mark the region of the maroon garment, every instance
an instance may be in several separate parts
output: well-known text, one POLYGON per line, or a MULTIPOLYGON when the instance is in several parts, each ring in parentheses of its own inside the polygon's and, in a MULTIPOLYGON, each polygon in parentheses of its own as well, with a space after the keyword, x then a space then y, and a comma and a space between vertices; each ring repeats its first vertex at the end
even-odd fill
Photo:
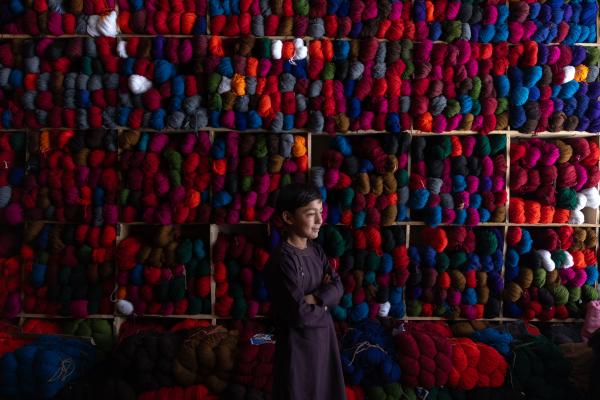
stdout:
POLYGON ((307 249, 299 249, 285 242, 273 252, 266 268, 267 283, 271 297, 273 316, 275 324, 276 349, 274 365, 273 400, 346 400, 344 381, 335 329, 329 309, 337 305, 343 293, 343 286, 338 274, 329 266, 323 250, 320 245, 309 240, 307 249), (312 294, 322 300, 323 305, 311 305, 304 302, 304 295, 312 294), (325 285, 321 284, 326 271, 332 275, 332 283, 325 285))

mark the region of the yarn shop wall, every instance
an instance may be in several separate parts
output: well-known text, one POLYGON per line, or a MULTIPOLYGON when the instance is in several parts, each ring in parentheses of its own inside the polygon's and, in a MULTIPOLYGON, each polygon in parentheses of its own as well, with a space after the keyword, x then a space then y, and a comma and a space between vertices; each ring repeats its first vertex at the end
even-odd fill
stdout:
POLYGON ((0 308, 7 318, 67 316, 101 318, 121 322, 128 314, 209 319, 248 318, 268 314, 269 300, 261 272, 280 237, 276 222, 270 226, 276 189, 290 182, 314 182, 324 194, 326 224, 319 239, 344 280, 345 294, 333 313, 335 320, 357 322, 378 316, 406 319, 456 318, 502 320, 517 318, 569 321, 582 319, 587 301, 598 298, 597 240, 599 227, 600 89, 596 2, 590 1, 553 2, 449 1, 159 1, 29 2, 0 1, 0 148, 5 167, 0 169, 1 263, 0 308))

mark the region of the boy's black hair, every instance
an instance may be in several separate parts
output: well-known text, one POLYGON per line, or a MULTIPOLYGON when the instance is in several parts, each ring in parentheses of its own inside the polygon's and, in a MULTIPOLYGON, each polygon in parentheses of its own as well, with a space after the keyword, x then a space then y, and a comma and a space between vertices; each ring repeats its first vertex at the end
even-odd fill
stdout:
POLYGON ((277 195, 276 206, 277 215, 281 215, 285 210, 293 214, 297 209, 307 205, 314 200, 323 200, 320 192, 314 185, 293 183, 282 187, 277 195))

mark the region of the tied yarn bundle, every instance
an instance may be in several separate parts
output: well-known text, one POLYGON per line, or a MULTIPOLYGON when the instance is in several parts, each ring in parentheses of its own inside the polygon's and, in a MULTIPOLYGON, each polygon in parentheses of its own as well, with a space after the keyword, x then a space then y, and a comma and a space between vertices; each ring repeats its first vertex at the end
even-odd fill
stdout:
POLYGON ((327 224, 321 228, 318 240, 322 245, 331 265, 339 274, 344 286, 344 293, 339 303, 332 311, 332 315, 335 320, 356 323, 379 316, 384 317, 402 318, 405 314, 403 298, 403 290, 408 274, 408 258, 406 244, 406 234, 403 227, 396 226, 381 229, 373 226, 359 229, 346 229, 327 224))
POLYGON ((509 221, 515 223, 560 223, 579 224, 587 222, 590 217, 584 208, 597 209, 600 203, 597 186, 600 179, 598 164, 600 153, 598 145, 594 140, 583 138, 548 140, 533 137, 531 140, 512 141, 510 151, 511 155, 510 182, 511 197, 509 215, 509 221))
POLYGON ((505 178, 507 169, 506 156, 506 135, 501 135, 473 136, 413 137, 412 148, 410 186, 411 196, 409 205, 411 209, 411 219, 424 221, 427 225, 435 227, 442 223, 449 223, 472 226, 488 222, 505 222, 507 195, 505 178))
POLYGON ((412 117, 410 112, 411 94, 410 78, 415 70, 412 51, 413 43, 409 39, 393 42, 379 41, 374 37, 362 40, 333 40, 327 39, 311 40, 308 51, 308 71, 309 85, 307 94, 310 113, 308 128, 311 132, 318 133, 325 132, 330 133, 366 130, 386 131, 396 133, 411 129, 412 117))
POLYGON ((24 274, 24 301, 23 308, 25 312, 52 315, 68 315, 78 318, 85 318, 90 314, 112 314, 113 308, 110 298, 115 286, 114 273, 114 246, 116 238, 116 226, 108 225, 102 227, 83 225, 71 225, 45 224, 39 221, 30 223, 24 231, 23 244, 21 251, 24 274))
POLYGON ((572 46, 576 43, 596 43, 596 17, 598 10, 597 1, 581 0, 566 2, 555 0, 545 2, 533 1, 516 1, 510 3, 510 12, 508 26, 510 43, 517 43, 523 40, 532 40, 543 43, 561 43, 572 46))
POLYGON ((83 223, 95 226, 114 225, 118 222, 118 211, 117 198, 120 182, 117 166, 117 132, 113 130, 94 130, 85 132, 69 130, 57 131, 44 131, 29 134, 28 143, 30 157, 28 162, 30 173, 26 176, 24 187, 27 193, 22 200, 26 218, 30 220, 52 220, 83 223))
POLYGON ((54 39, 46 37, 38 39, 15 39, 0 43, 0 57, 2 64, 0 71, 0 87, 4 90, 0 99, 0 127, 41 129, 47 127, 89 129, 114 128, 119 98, 119 61, 116 51, 116 39, 108 37, 78 37, 66 39, 54 39))
POLYGON ((342 366, 346 378, 346 383, 352 385, 360 385, 364 387, 381 386, 398 382, 401 376, 400 367, 394 358, 394 343, 390 334, 376 321, 366 321, 352 327, 342 336, 340 349, 342 366))
POLYGON ((181 387, 177 386, 171 387, 162 387, 158 390, 141 393, 137 398, 137 400, 151 400, 174 399, 184 399, 203 400, 218 400, 217 396, 211 394, 208 388, 204 385, 195 385, 187 387, 181 387))
POLYGON ((508 97, 510 85, 505 75, 508 67, 506 56, 508 52, 507 42, 495 45, 488 43, 478 43, 460 39, 452 43, 434 42, 426 39, 415 43, 413 60, 416 65, 413 78, 410 82, 410 112, 413 116, 414 129, 424 132, 440 132, 459 130, 479 132, 485 134, 495 130, 507 130, 509 117, 508 108, 509 101, 508 97))
POLYGON ((26 34, 34 36, 45 35, 52 35, 56 36, 77 34, 81 35, 114 37, 118 34, 117 21, 118 12, 115 8, 115 0, 69 1, 64 1, 41 0, 34 3, 22 0, 15 0, 11 1, 3 1, 0 7, 0 34, 26 34))
POLYGON ((67 339, 54 336, 42 336, 30 344, 5 354, 0 359, 0 395, 15 398, 27 398, 50 399, 57 395, 61 389, 77 379, 86 376, 95 365, 97 355, 94 346, 87 342, 76 339, 67 339))
POLYGON ((211 290, 210 268, 207 241, 198 234, 192 234, 175 226, 162 226, 157 229, 146 229, 146 233, 133 231, 118 244, 116 261, 118 270, 117 282, 119 286, 116 299, 130 301, 136 314, 171 315, 211 314, 210 298, 211 290))
POLYGON ((260 315, 268 315, 270 307, 269 296, 263 271, 269 258, 269 252, 264 248, 254 243, 250 237, 242 234, 228 235, 220 232, 218 237, 213 247, 212 255, 214 272, 212 277, 216 283, 216 302, 214 306, 214 313, 220 317, 226 317, 230 316, 235 319, 250 318, 260 315))
POLYGON ((22 307, 20 294, 21 290, 21 259, 19 256, 19 252, 21 245, 21 231, 14 228, 4 228, 0 230, 0 315, 4 318, 16 318, 20 312, 22 307))
POLYGON ((121 222, 143 221, 147 223, 158 223, 164 225, 192 222, 205 223, 209 221, 211 210, 209 202, 209 186, 211 179, 210 140, 207 132, 189 133, 172 135, 134 131, 122 131, 119 138, 122 151, 119 158, 119 166, 122 178, 122 183, 119 198, 121 222))
POLYGON ((210 28, 211 34, 227 36, 252 35, 257 37, 270 36, 303 36, 310 35, 309 28, 309 0, 286 0, 270 2, 255 0, 209 0, 210 28))
POLYGON ((211 175, 213 220, 220 224, 234 224, 240 221, 257 221, 266 222, 270 220, 275 210, 275 200, 279 188, 291 183, 303 183, 307 181, 308 160, 307 137, 303 135, 281 134, 241 134, 237 131, 224 134, 217 134, 211 149, 212 163, 212 177, 211 175))
POLYGON ((165 1, 155 0, 118 0, 119 11, 117 20, 120 33, 126 34, 177 35, 202 35, 207 33, 207 0, 188 1, 180 0, 165 1))
POLYGON ((396 359, 401 368, 402 374, 400 382, 404 385, 412 388, 420 386, 428 390, 437 387, 447 385, 453 367, 452 356, 452 345, 448 339, 451 335, 448 328, 441 324, 432 322, 421 322, 423 323, 405 324, 405 330, 400 332, 393 337, 396 347, 396 359))
POLYGON ((584 316, 587 302, 599 299, 596 287, 598 279, 597 257, 595 251, 598 240, 595 230, 591 228, 574 228, 564 226, 560 228, 528 229, 512 227, 508 230, 507 239, 508 246, 505 270, 506 287, 504 293, 504 304, 505 314, 514 318, 549 320, 553 319, 580 318, 584 316))
POLYGON ((504 289, 504 283, 501 273, 503 262, 503 234, 499 229, 489 228, 467 228, 463 227, 445 228, 424 228, 420 233, 420 243, 410 247, 408 252, 410 260, 409 269, 410 275, 406 284, 406 297, 407 315, 412 316, 433 316, 451 318, 463 317, 469 319, 493 318, 500 315, 500 299, 504 289))
POLYGON ((414 40, 415 30, 415 25, 410 16, 412 6, 410 1, 402 0, 384 0, 380 1, 370 0, 343 1, 310 0, 310 24, 308 30, 308 35, 317 38, 325 37, 352 38, 369 38, 374 37, 391 41, 397 41, 403 39, 414 40))
POLYGON ((257 395, 256 400, 265 398, 258 393, 270 393, 272 388, 274 356, 275 352, 275 343, 253 344, 250 341, 254 335, 266 333, 266 328, 253 321, 248 321, 235 328, 240 331, 240 338, 238 344, 232 382, 234 382, 234 388, 225 393, 225 397, 234 400, 242 400, 246 398, 251 398, 252 394, 257 395))
POLYGON ((21 224, 24 220, 23 199, 26 195, 23 189, 25 181, 25 169, 24 165, 25 153, 25 133, 21 132, 7 133, 9 132, 0 132, 0 221, 9 225, 16 225, 21 224))
POLYGON ((600 88, 598 80, 598 60, 600 56, 600 50, 595 47, 539 44, 533 41, 524 41, 508 47, 507 59, 508 63, 507 80, 504 84, 510 98, 509 121, 511 128, 526 133, 549 131, 578 131, 597 132, 600 128, 600 106, 597 100, 600 88))
POLYGON ((311 172, 312 183, 319 188, 327 204, 327 222, 332 225, 341 224, 361 228, 365 226, 388 226, 408 219, 408 211, 407 204, 409 196, 408 181, 408 150, 410 137, 407 133, 387 135, 381 139, 377 137, 356 137, 350 138, 339 135, 331 139, 330 148, 323 155, 323 167, 312 167, 311 172))
POLYGON ((219 394, 225 390, 231 380, 234 371, 236 350, 241 332, 234 330, 228 330, 221 326, 213 327, 192 329, 187 334, 186 338, 177 351, 172 368, 175 379, 178 384, 184 386, 190 386, 196 384, 204 384, 212 393, 219 394))
POLYGON ((413 5, 413 16, 415 23, 415 40, 421 40, 428 39, 434 41, 440 41, 451 42, 462 39, 474 42, 489 43, 498 43, 507 41, 509 34, 508 20, 513 16, 506 2, 496 0, 486 1, 462 1, 458 0, 438 1, 416 0, 413 5))
POLYGON ((142 331, 120 339, 118 346, 114 349, 109 361, 114 375, 119 377, 132 386, 136 393, 159 390, 164 387, 172 387, 178 385, 176 365, 176 358, 183 342, 186 338, 186 334, 152 331, 142 331))

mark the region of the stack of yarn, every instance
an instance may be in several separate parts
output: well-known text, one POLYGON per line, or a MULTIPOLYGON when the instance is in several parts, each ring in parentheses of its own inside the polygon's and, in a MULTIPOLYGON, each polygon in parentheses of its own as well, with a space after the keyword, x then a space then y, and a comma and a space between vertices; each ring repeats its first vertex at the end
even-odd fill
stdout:
POLYGON ((588 0, 580 0, 565 2, 557 0, 543 2, 535 1, 521 1, 510 2, 509 7, 510 11, 508 27, 510 32, 509 39, 510 43, 517 43, 522 40, 531 40, 543 43, 559 43, 570 45, 577 43, 596 43, 596 17, 598 10, 597 2, 588 0))
POLYGON ((526 229, 518 227, 509 228, 507 239, 508 246, 505 271, 506 287, 504 293, 504 304, 505 314, 511 317, 530 319, 537 318, 542 320, 574 318, 584 317, 587 302, 598 299, 599 295, 597 290, 598 274, 596 250, 598 240, 595 228, 574 228, 564 226, 560 228, 526 229))
POLYGON ((409 197, 408 182, 408 150, 410 138, 408 134, 378 136, 349 138, 339 135, 331 140, 330 149, 326 151, 323 157, 323 167, 311 167, 312 184, 320 188, 327 203, 327 222, 334 225, 338 224, 351 225, 357 229, 366 225, 379 226, 388 226, 408 218, 407 202, 409 197))
POLYGON ((453 43, 435 42, 427 39, 415 44, 413 60, 416 66, 414 76, 411 82, 410 111, 414 119, 414 129, 426 132, 441 132, 457 130, 475 131, 485 134, 495 130, 507 129, 509 120, 508 105, 508 96, 511 85, 505 75, 508 65, 506 58, 508 47, 506 43, 494 46, 488 43, 478 43, 460 39, 453 43))
POLYGON ((0 230, 0 317, 13 318, 17 316, 21 310, 21 260, 19 256, 19 252, 21 245, 21 231, 14 228, 4 228, 0 230))
POLYGON ((500 315, 500 298, 504 288, 501 272, 503 264, 503 233, 500 229, 490 228, 475 228, 456 227, 452 228, 424 228, 420 233, 420 244, 411 246, 409 250, 410 262, 406 293, 407 315, 412 316, 433 316, 455 318, 460 316, 469 319, 492 318, 500 315))
POLYGON ((504 357, 494 348, 486 344, 476 342, 468 338, 454 338, 450 340, 452 351, 452 361, 453 367, 450 372, 447 387, 463 390, 471 390, 477 387, 488 388, 494 388, 503 386, 508 368, 508 364, 504 357))
POLYGON ((209 389, 204 385, 192 385, 194 386, 184 387, 177 386, 171 387, 163 387, 157 390, 141 393, 137 398, 137 400, 152 400, 175 399, 213 400, 219 400, 217 396, 210 394, 209 389))
POLYGON ((510 84, 510 127, 523 132, 562 131, 582 131, 595 132, 600 129, 600 104, 597 99, 600 92, 600 83, 598 79, 600 49, 586 46, 548 45, 530 41, 509 46, 507 57, 509 64, 507 77, 510 84))
POLYGON ((396 358, 402 370, 401 382, 408 387, 421 386, 429 390, 435 387, 447 386, 454 389, 465 390, 471 390, 477 388, 497 388, 503 386, 508 369, 508 363, 498 351, 489 345, 474 341, 468 338, 453 338, 450 330, 446 325, 430 322, 423 322, 404 325, 404 330, 394 336, 396 347, 396 358))
POLYGON ((408 277, 408 260, 405 228, 397 226, 381 229, 373 226, 353 230, 326 225, 319 232, 319 240, 322 244, 331 266, 339 273, 344 285, 344 294, 339 303, 332 311, 333 316, 337 321, 361 322, 368 318, 373 319, 378 316, 400 318, 404 317, 403 288, 408 277))
POLYGON ((135 131, 123 131, 119 137, 121 153, 119 159, 122 182, 119 201, 121 206, 121 222, 132 222, 142 220, 147 223, 157 223, 168 225, 173 223, 196 222, 207 223, 210 217, 209 195, 210 173, 210 140, 207 132, 168 135, 164 133, 151 133, 135 131))
POLYGON ((7 34, 26 34, 34 36, 45 35, 53 35, 58 36, 80 34, 94 37, 101 36, 109 36, 114 37, 118 34, 116 0, 70 1, 66 2, 47 0, 39 0, 34 3, 24 0, 4 1, 0 6, 0 33, 7 34))
POLYGON ((83 225, 45 224, 37 220, 29 224, 24 231, 24 243, 21 250, 24 274, 24 303, 23 308, 25 312, 52 315, 71 315, 77 318, 84 318, 91 314, 112 314, 113 307, 110 298, 115 286, 114 271, 114 249, 116 237, 116 227, 109 225, 102 227, 83 225))
POLYGON ((276 132, 306 127, 309 118, 307 97, 309 85, 307 66, 308 50, 303 39, 287 40, 247 37, 231 42, 212 36, 209 41, 209 63, 205 66, 207 101, 209 113, 209 122, 210 126, 242 130, 264 128, 276 132))
POLYGON ((118 25, 121 34, 181 35, 199 35, 206 34, 207 28, 207 4, 206 0, 185 1, 181 0, 166 1, 162 0, 119 0, 118 25))
POLYGON ((96 361, 96 350, 93 345, 88 342, 77 339, 69 339, 53 336, 41 336, 30 344, 5 354, 0 359, 0 393, 3 397, 22 398, 53 399, 62 388, 73 381, 86 376, 92 369, 96 361))
POLYGON ((514 388, 525 394, 525 398, 535 398, 547 400, 558 400, 567 398, 578 392, 569 380, 571 364, 562 353, 559 347, 543 336, 528 336, 520 339, 508 357, 512 362, 510 371, 514 388))
MULTIPOLYGON (((210 28, 211 34, 227 36, 252 35, 257 37, 270 36, 306 36, 309 28, 309 0, 285 0, 274 2, 267 2, 256 0, 209 0, 210 28)), ((308 35, 312 35, 309 30, 308 35)))
POLYGON ((374 37, 391 41, 398 41, 402 39, 414 39, 415 27, 410 15, 412 10, 410 1, 404 0, 367 0, 343 1, 310 0, 310 22, 308 34, 313 37, 320 38, 324 36, 344 38, 369 38, 374 37))
POLYGON ((68 321, 64 324, 63 328, 64 334, 88 338, 92 338, 96 347, 105 354, 109 354, 112 350, 114 342, 113 337, 113 329, 111 321, 100 319, 81 319, 68 321))
POLYGON ((508 40, 508 29, 507 20, 509 16, 509 8, 506 2, 499 0, 479 1, 462 1, 458 0, 444 1, 436 1, 416 0, 413 5, 413 16, 416 28, 416 40, 428 39, 434 41, 440 40, 447 42, 452 42, 458 39, 462 39, 474 42, 489 43, 499 43, 508 40))
POLYGON ((176 367, 176 359, 186 335, 168 332, 145 331, 121 339, 111 355, 110 364, 113 375, 123 379, 132 386, 137 393, 156 390, 165 387, 172 387, 177 385, 179 376, 176 367))
POLYGON ((261 326, 254 321, 249 321, 239 327, 240 337, 237 350, 233 380, 236 384, 236 392, 242 392, 237 396, 231 396, 232 400, 244 399, 244 395, 248 396, 251 392, 271 392, 272 385, 273 367, 275 348, 275 343, 271 342, 263 343, 258 345, 251 343, 251 338, 255 335, 266 333, 265 327, 261 326))
POLYGON ((75 131, 70 130, 56 131, 45 131, 28 134, 29 159, 28 163, 30 172, 27 176, 25 186, 27 193, 23 200, 26 218, 30 220, 53 220, 83 223, 98 226, 116 224, 118 219, 117 197, 120 181, 117 169, 117 154, 116 131, 109 130, 75 131))
POLYGON ((443 325, 430 322, 421 322, 423 323, 405 325, 405 330, 397 333, 393 338, 396 346, 395 356, 402 372, 401 383, 409 387, 421 386, 427 390, 437 386, 443 386, 447 384, 453 367, 452 356, 452 346, 449 340, 450 334, 446 332, 443 325))
POLYGON ((598 163, 600 152, 597 141, 590 138, 579 138, 556 140, 544 140, 540 138, 533 138, 527 141, 511 141, 510 158, 511 162, 510 175, 510 188, 511 192, 509 220, 514 223, 561 223, 580 224, 586 222, 595 222, 595 210, 600 204, 600 198, 597 187, 600 177, 598 163), (586 216, 583 211, 587 208, 592 209, 586 216))
POLYGON ((415 137, 412 142, 411 175, 410 179, 411 199, 410 203, 411 219, 424 221, 429 225, 434 227, 442 223, 466 224, 472 226, 487 222, 505 222, 507 197, 506 184, 506 135, 490 135, 488 136, 471 136, 415 137))
POLYGON ((25 157, 25 133, 21 132, 7 133, 9 132, 0 132, 0 161, 4 164, 0 171, 0 221, 10 225, 17 225, 24 221, 23 203, 27 197, 22 188, 25 181, 25 169, 24 165, 25 157))
MULTIPOLYGON (((193 329, 187 332, 187 336, 177 351, 171 370, 177 383, 182 386, 189 386, 200 383, 206 385, 212 393, 219 394, 226 389, 234 371, 236 353, 240 332, 236 330, 228 330, 222 326, 193 329)), ((156 365, 160 368, 165 366, 156 365)))
POLYGON ((352 385, 361 385, 367 387, 377 385, 381 386, 398 382, 401 376, 400 367, 394 358, 394 342, 390 334, 376 321, 367 321, 356 325, 341 337, 341 360, 344 373, 347 378, 346 383, 352 385))
POLYGON ((263 272, 269 257, 269 251, 255 244, 251 238, 243 234, 229 235, 220 233, 213 247, 212 257, 214 273, 213 278, 216 283, 216 302, 213 310, 218 317, 226 317, 230 316, 237 320, 246 317, 252 318, 259 314, 266 315, 270 308, 269 297, 263 272))
POLYGON ((414 70, 412 50, 412 42, 407 40, 388 42, 372 38, 363 40, 334 40, 324 39, 311 41, 308 50, 309 63, 308 74, 310 85, 308 89, 309 107, 311 114, 307 129, 316 133, 324 132, 331 133, 364 130, 390 131, 395 133, 411 128, 412 117, 410 112, 411 94, 410 79, 414 70))
POLYGON ((307 180, 308 162, 307 138, 303 135, 281 134, 241 134, 237 132, 230 132, 222 135, 218 133, 211 148, 212 164, 212 196, 213 220, 220 224, 227 223, 234 224, 241 220, 267 222, 273 215, 275 206, 274 197, 279 188, 293 182, 302 183, 307 180))
POLYGON ((203 64, 209 63, 206 59, 209 38, 205 36, 186 38, 155 36, 157 37, 130 37, 119 42, 117 49, 120 59, 120 73, 122 80, 122 90, 120 94, 118 114, 116 120, 118 125, 127 126, 133 129, 150 128, 161 131, 166 128, 181 129, 201 129, 208 125, 207 111, 205 107, 204 86, 198 82, 202 76, 203 64))
POLYGON ((5 128, 25 128, 40 129, 46 127, 59 128, 63 127, 83 129, 115 127, 120 84, 119 69, 119 59, 116 53, 116 39, 108 37, 93 38, 89 37, 78 37, 66 39, 53 39, 47 37, 39 39, 13 40, 0 43, 0 57, 2 64, 0 75, 0 87, 4 88, 0 101, 0 125, 5 128))
POLYGON ((187 314, 211 314, 210 296, 211 292, 210 265, 206 240, 197 234, 188 234, 178 227, 168 225, 137 234, 133 231, 117 245, 118 286, 117 298, 129 301, 133 306, 133 313, 140 314, 182 315, 187 314))

